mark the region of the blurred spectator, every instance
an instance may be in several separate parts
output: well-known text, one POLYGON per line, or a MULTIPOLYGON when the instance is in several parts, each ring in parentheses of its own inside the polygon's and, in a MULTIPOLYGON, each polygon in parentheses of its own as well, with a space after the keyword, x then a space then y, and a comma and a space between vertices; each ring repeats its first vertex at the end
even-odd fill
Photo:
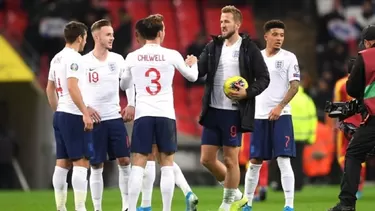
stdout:
MULTIPOLYGON (((198 59, 200 55, 207 43, 207 37, 205 33, 203 32, 197 33, 195 41, 188 46, 186 52, 187 55, 195 55, 198 59)), ((205 81, 205 77, 201 77, 203 78, 199 78, 196 82, 193 82, 193 83, 186 80, 186 85, 189 89, 191 86, 198 85, 204 85, 205 81)))
POLYGON ((0 10, 4 10, 5 8, 5 0, 0 0, 0 10))
MULTIPOLYGON (((89 30, 91 26, 95 21, 102 19, 106 19, 110 20, 110 18, 108 10, 104 8, 100 0, 91 0, 91 4, 88 8, 86 12, 84 13, 84 17, 83 22, 88 26, 89 30)), ((89 33, 87 37, 85 49, 83 53, 87 53, 92 50, 94 46, 94 42, 90 32, 89 33)))
POLYGON ((106 19, 110 19, 109 12, 102 4, 103 1, 99 0, 92 0, 91 6, 89 8, 89 12, 95 15, 95 20, 106 19))
POLYGON ((357 13, 355 17, 354 17, 356 22, 360 28, 360 30, 361 30, 368 25, 375 24, 375 18, 373 5, 371 0, 365 0, 362 5, 362 9, 361 13, 357 13))
POLYGON ((120 8, 118 12, 120 20, 120 26, 116 29, 115 34, 115 38, 113 48, 113 52, 115 52, 125 57, 127 53, 126 52, 130 51, 132 41, 132 37, 131 33, 132 31, 131 18, 130 16, 124 8, 120 8))
MULTIPOLYGON (((323 45, 332 39, 334 38, 332 36, 328 29, 328 24, 332 21, 337 20, 341 20, 345 21, 345 17, 343 16, 341 10, 340 12, 340 7, 335 7, 334 10, 327 14, 323 16, 322 16, 318 19, 317 30, 317 44, 319 45, 319 44, 323 45)), ((318 46, 318 47, 322 47, 320 46, 318 46)))
POLYGON ((324 78, 330 85, 330 88, 333 88, 334 85, 337 80, 343 77, 347 74, 346 67, 346 62, 349 55, 348 54, 347 46, 343 43, 338 41, 331 41, 328 46, 328 48, 324 53, 323 57, 324 57, 322 68, 320 74, 320 76, 324 78))
POLYGON ((332 89, 330 89, 329 83, 325 80, 323 79, 319 79, 321 80, 318 80, 317 86, 315 89, 311 90, 311 94, 314 101, 317 109, 317 113, 318 117, 320 120, 324 119, 325 115, 324 110, 326 101, 332 99, 333 95, 332 89))

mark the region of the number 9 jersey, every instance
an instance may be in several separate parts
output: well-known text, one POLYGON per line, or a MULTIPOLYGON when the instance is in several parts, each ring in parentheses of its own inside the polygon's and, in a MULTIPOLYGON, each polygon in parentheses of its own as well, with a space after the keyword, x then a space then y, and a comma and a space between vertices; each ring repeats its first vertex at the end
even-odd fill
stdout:
POLYGON ((56 92, 58 96, 58 102, 57 111, 78 115, 83 115, 78 108, 72 100, 68 90, 67 81, 68 78, 76 78, 79 80, 78 83, 80 90, 82 91, 83 84, 83 79, 85 71, 82 62, 82 57, 79 53, 74 50, 66 47, 53 57, 53 59, 51 60, 49 73, 48 80, 55 82, 56 92))
POLYGON ((146 44, 141 48, 129 54, 126 58, 124 71, 121 78, 121 86, 124 87, 135 86, 136 98, 135 120, 141 117, 165 117, 171 119, 175 119, 175 115, 173 93, 172 87, 174 74, 176 69, 188 80, 193 82, 197 80, 198 76, 198 69, 195 63, 192 67, 188 67, 180 53, 174 50, 168 49, 156 44, 146 44))

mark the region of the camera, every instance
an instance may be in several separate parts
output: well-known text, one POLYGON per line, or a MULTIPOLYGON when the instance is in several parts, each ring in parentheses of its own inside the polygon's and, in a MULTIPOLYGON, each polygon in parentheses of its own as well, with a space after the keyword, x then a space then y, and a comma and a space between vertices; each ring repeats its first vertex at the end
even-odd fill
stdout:
MULTIPOLYGON (((330 118, 338 118, 339 120, 338 128, 344 133, 344 136, 348 139, 346 140, 351 140, 353 135, 355 134, 358 128, 358 127, 351 123, 345 122, 343 121, 346 119, 356 114, 360 113, 362 114, 362 118, 367 115, 366 109, 365 108, 361 102, 355 99, 347 102, 332 102, 328 101, 326 102, 324 111, 327 113, 330 118)), ((366 155, 370 157, 375 156, 375 148, 370 152, 366 155)))
POLYGON ((350 117, 358 113, 361 113, 362 109, 360 108, 362 107, 360 102, 357 100, 355 99, 347 102, 334 102, 326 101, 325 107, 324 111, 327 113, 330 118, 338 118, 340 122, 341 121, 345 120, 345 119, 350 117))

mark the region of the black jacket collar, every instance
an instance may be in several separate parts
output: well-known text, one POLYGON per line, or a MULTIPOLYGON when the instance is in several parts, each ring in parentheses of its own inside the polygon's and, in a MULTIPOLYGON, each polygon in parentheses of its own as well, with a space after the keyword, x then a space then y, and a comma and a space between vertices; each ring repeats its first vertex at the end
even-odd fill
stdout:
MULTIPOLYGON (((214 42, 220 42, 220 43, 224 42, 224 40, 221 35, 211 35, 212 38, 214 42)), ((241 36, 243 40, 249 40, 251 39, 249 35, 248 34, 240 33, 239 35, 241 36)))

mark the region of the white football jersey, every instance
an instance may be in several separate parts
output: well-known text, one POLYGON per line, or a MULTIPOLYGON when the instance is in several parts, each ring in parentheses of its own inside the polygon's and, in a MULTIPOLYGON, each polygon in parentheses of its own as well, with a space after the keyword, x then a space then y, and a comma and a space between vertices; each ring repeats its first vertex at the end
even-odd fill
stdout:
POLYGON ((107 57, 105 61, 100 61, 93 55, 93 51, 92 51, 83 56, 83 61, 85 65, 86 69, 85 80, 83 92, 83 97, 86 105, 91 107, 96 110, 99 114, 102 121, 114 119, 121 118, 120 112, 119 83, 122 72, 124 69, 125 62, 123 57, 117 53, 109 52, 107 57))
POLYGON ((77 115, 82 115, 82 114, 78 107, 74 103, 69 93, 67 83, 67 78, 76 78, 80 81, 78 83, 80 90, 82 90, 84 73, 85 69, 82 62, 82 57, 79 53, 74 50, 66 47, 55 55, 53 59, 51 60, 49 73, 48 80, 54 82, 56 87, 56 91, 58 96, 58 102, 57 111, 64 112, 77 115))
POLYGON ((210 106, 214 108, 228 110, 238 110, 238 106, 235 105, 232 100, 227 97, 223 91, 223 86, 226 80, 231 77, 240 75, 239 60, 239 55, 240 47, 242 43, 242 38, 240 37, 237 42, 230 46, 223 45, 222 50, 217 69, 216 74, 215 72, 213 87, 211 95, 211 101, 210 106))
POLYGON ((135 118, 136 119, 147 116, 156 117, 164 117, 172 119, 175 119, 173 92, 172 86, 175 69, 179 70, 186 79, 193 82, 197 80, 198 76, 198 69, 195 63, 192 67, 188 67, 180 53, 174 50, 168 49, 156 44, 146 44, 141 48, 129 54, 126 59, 126 67, 122 77, 122 82, 126 81, 127 87, 134 83, 136 96, 135 103, 136 103, 135 118))
MULTIPOLYGON (((267 58, 265 50, 263 50, 261 52, 268 69, 270 77, 270 84, 260 95, 256 96, 256 100, 255 119, 268 119, 270 111, 274 108, 282 101, 286 94, 289 88, 289 81, 300 80, 300 72, 297 59, 294 53, 282 49, 275 55, 267 58)), ((284 107, 280 115, 291 115, 291 108, 289 104, 284 107)))

